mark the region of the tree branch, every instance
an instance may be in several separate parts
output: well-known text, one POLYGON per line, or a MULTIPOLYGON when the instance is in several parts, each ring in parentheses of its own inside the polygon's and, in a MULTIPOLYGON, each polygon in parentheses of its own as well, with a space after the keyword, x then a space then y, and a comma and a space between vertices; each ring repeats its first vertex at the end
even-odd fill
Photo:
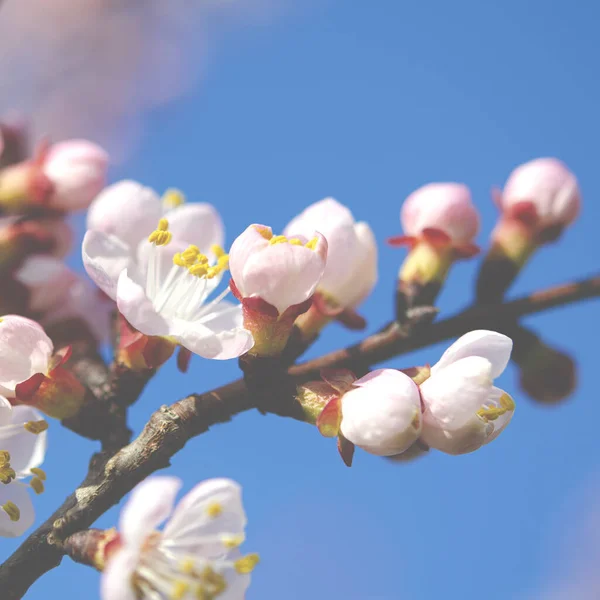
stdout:
MULTIPOLYGON (((147 476, 159 469, 167 467, 172 456, 182 448, 189 439, 206 431, 214 424, 226 422, 239 413, 257 406, 256 398, 251 397, 242 379, 200 395, 192 395, 155 412, 137 439, 111 457, 106 451, 93 456, 87 477, 81 485, 50 518, 30 536, 0 568, 0 584, 3 600, 16 600, 22 597, 30 586, 46 572, 59 564, 64 554, 62 543, 69 535, 91 526, 93 522, 147 476)), ((548 289, 508 303, 469 308, 454 316, 434 323, 427 328, 410 332, 393 324, 382 332, 366 338, 359 344, 293 367, 289 371, 292 383, 319 377, 319 370, 326 367, 348 367, 358 371, 365 370, 371 365, 479 328, 494 328, 528 314, 539 312, 600 295, 600 276, 548 289)), ((278 394, 270 405, 259 404, 262 410, 302 420, 302 414, 292 394, 278 394)))

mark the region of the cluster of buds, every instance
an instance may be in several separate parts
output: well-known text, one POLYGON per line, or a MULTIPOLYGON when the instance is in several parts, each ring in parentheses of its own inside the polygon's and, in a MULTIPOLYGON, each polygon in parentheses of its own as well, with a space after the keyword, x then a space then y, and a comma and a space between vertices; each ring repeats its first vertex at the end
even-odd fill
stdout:
POLYGON ((358 380, 349 370, 322 371, 322 381, 313 381, 297 386, 297 398, 308 421, 316 425, 323 436, 338 437, 338 448, 345 463, 351 465, 355 445, 374 455, 394 457, 420 449, 432 448, 454 455, 472 452, 496 438, 508 424, 514 412, 515 404, 508 394, 492 383, 502 374, 510 358, 512 342, 508 337, 492 331, 478 330, 464 335, 447 349, 437 364, 408 370, 382 369, 374 371, 358 380))
POLYGON ((3 137, 0 174, 0 272, 3 276, 3 290, 0 294, 0 313, 18 312, 36 319, 45 326, 50 327, 60 323, 66 342, 90 336, 99 341, 107 334, 109 306, 91 285, 61 261, 71 249, 73 234, 65 218, 71 212, 86 208, 105 185, 108 158, 103 150, 94 144, 81 140, 72 140, 51 145, 41 144, 33 158, 27 156, 25 131, 21 126, 1 127, 3 137))

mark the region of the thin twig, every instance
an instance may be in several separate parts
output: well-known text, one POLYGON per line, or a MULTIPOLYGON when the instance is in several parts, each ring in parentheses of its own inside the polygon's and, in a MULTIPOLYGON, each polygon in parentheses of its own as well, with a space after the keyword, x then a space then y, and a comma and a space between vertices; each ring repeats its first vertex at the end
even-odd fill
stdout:
MULTIPOLYGON (((3 600, 16 600, 22 597, 30 586, 46 572, 59 564, 65 551, 62 545, 64 539, 77 531, 88 528, 105 512, 148 475, 169 465, 170 458, 182 448, 188 440, 208 430, 212 425, 230 420, 235 414, 256 407, 256 401, 248 392, 242 379, 201 395, 192 395, 155 412, 139 436, 109 459, 107 453, 94 455, 85 481, 46 522, 31 535, 0 568, 0 585, 3 600)), ((434 323, 411 337, 399 327, 391 326, 381 333, 370 336, 357 345, 325 355, 319 358, 291 368, 289 372, 295 382, 317 377, 323 367, 349 367, 359 370, 401 354, 439 342, 477 328, 491 328, 527 315, 600 295, 600 275, 583 281, 556 287, 508 303, 470 308, 454 316, 434 323)), ((283 394, 276 397, 270 406, 261 405, 261 409, 284 416, 302 419, 292 394, 283 394)))

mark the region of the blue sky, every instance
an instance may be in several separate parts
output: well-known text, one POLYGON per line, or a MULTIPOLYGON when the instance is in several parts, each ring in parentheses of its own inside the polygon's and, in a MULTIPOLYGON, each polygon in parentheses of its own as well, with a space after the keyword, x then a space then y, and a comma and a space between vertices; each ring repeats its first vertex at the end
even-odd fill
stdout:
MULTIPOLYGON (((399 203, 415 188, 429 181, 461 181, 469 184, 482 215, 482 246, 497 216, 489 195, 490 186, 503 183, 511 169, 532 157, 554 155, 564 160, 579 176, 584 200, 583 216, 559 243, 537 254, 511 291, 511 296, 596 271, 600 247, 597 234, 600 88, 597 81, 597 26, 600 10, 594 3, 541 0, 399 2, 388 0, 371 3, 331 0, 223 35, 200 85, 185 98, 150 115, 141 145, 128 162, 112 172, 113 178, 133 177, 160 190, 177 185, 192 200, 214 202, 224 217, 229 242, 251 222, 264 222, 279 230, 306 205, 330 194, 349 206, 357 218, 369 221, 381 242, 379 287, 363 308, 371 331, 390 318, 395 274, 403 254, 382 244, 387 236, 399 233, 399 203)), ((596 446, 599 409, 596 381, 598 304, 592 301, 526 319, 548 341, 578 357, 579 387, 567 403, 551 408, 534 404, 518 388, 516 369, 511 366, 499 381, 517 400, 517 411, 510 427, 497 441, 472 455, 453 457, 433 452, 423 460, 401 466, 358 452, 352 470, 343 466, 332 443, 308 425, 249 412, 189 443, 168 471, 183 478, 187 488, 205 477, 228 476, 242 482, 249 523, 247 547, 263 557, 248 594, 248 600, 302 599, 395 600, 545 598, 540 590, 564 567, 554 556, 567 528, 585 512, 581 500, 600 481, 600 457, 596 446)), ((138 432, 153 410, 190 392, 207 390, 238 376, 236 361, 214 364, 195 358, 186 377, 167 364, 132 411, 132 426, 138 432)), ((35 501, 41 520, 81 481, 94 445, 54 426, 47 459, 48 491, 35 501)), ((30 599, 97 598, 98 574, 68 560, 30 589, 30 599)), ((476 261, 456 266, 438 304, 447 315, 470 301, 476 261)), ((310 352, 310 357, 355 341, 358 337, 334 325, 310 352)), ((437 360, 445 346, 441 345, 390 361, 387 366, 404 367, 437 360)), ((115 524, 119 510, 113 508, 98 523, 103 528, 115 524)), ((8 555, 17 542, 0 540, 0 556, 8 555)))

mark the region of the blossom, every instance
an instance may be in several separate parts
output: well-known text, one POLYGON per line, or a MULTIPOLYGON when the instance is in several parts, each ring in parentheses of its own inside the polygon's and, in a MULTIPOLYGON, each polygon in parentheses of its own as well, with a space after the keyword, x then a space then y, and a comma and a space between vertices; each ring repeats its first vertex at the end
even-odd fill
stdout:
POLYGON ((85 140, 69 140, 52 145, 43 159, 42 171, 52 185, 52 190, 48 203, 52 208, 71 211, 85 209, 105 185, 108 157, 105 151, 97 145, 85 140))
POLYGON ((131 249, 131 254, 135 256, 139 247, 146 249, 145 240, 162 216, 168 220, 170 232, 175 240, 188 244, 201 242, 200 249, 205 253, 214 245, 222 246, 224 241, 224 233, 222 221, 217 211, 212 205, 205 203, 185 203, 184 198, 179 192, 172 190, 167 191, 162 199, 152 189, 132 180, 124 180, 108 186, 93 201, 87 213, 87 229, 98 231, 114 236, 131 249))
POLYGON ((131 248, 115 236, 91 229, 85 235, 82 249, 84 265, 93 281, 115 301, 120 312, 132 327, 144 335, 164 337, 205 358, 228 359, 236 357, 248 351, 253 345, 252 335, 242 327, 241 307, 224 300, 229 290, 224 291, 211 301, 207 301, 210 294, 217 288, 227 267, 228 257, 218 245, 212 245, 210 256, 200 251, 220 233, 210 228, 199 231, 198 245, 186 246, 171 233, 167 219, 161 219, 157 230, 153 232, 145 243, 146 249, 139 252, 137 260, 131 256, 131 248))
POLYGON ((296 319, 311 308, 314 293, 325 271, 327 252, 327 240, 316 231, 310 239, 300 236, 288 239, 285 235, 274 236, 270 227, 262 225, 250 225, 234 242, 230 251, 231 289, 236 298, 242 302, 244 327, 252 333, 255 344, 250 354, 260 356, 279 356, 286 346, 296 319))
POLYGON ((332 198, 326 198, 311 205, 291 221, 284 230, 284 235, 291 238, 300 235, 310 240, 317 230, 327 239, 327 263, 321 280, 317 288, 319 292, 332 299, 339 305, 352 308, 361 303, 372 290, 377 280, 377 246, 372 230, 366 222, 356 223, 349 209, 332 198))
POLYGON ((421 403, 418 387, 408 375, 393 369, 378 369, 355 381, 351 390, 346 392, 342 398, 342 416, 340 431, 346 439, 368 452, 380 456, 390 456, 400 454, 409 448, 418 438, 421 431, 421 403))
POLYGON ((0 394, 16 403, 33 405, 47 414, 61 419, 72 416, 79 410, 85 395, 85 389, 73 374, 63 367, 70 357, 70 348, 65 348, 54 354, 53 343, 39 324, 29 319, 16 315, 10 315, 0 318, 0 394))
POLYGON ((461 454, 471 452, 495 439, 509 423, 514 412, 515 404, 511 397, 503 390, 493 386, 493 380, 503 373, 510 358, 512 347, 512 340, 506 336, 492 331, 479 330, 466 333, 447 349, 438 363, 431 368, 431 377, 419 386, 424 405, 422 438, 429 446, 450 454, 461 454))
POLYGON ((479 229, 479 215, 472 202, 469 188, 465 184, 453 183, 430 183, 418 189, 409 195, 402 205, 401 214, 401 221, 404 234, 413 238, 419 238, 423 236, 440 238, 456 248, 466 248, 471 245, 479 229))
POLYGON ((47 424, 38 412, 31 407, 23 406, 12 407, 7 399, 0 395, 0 537, 16 537, 21 535, 34 523, 34 510, 28 491, 28 487, 40 494, 44 489, 45 473, 38 467, 43 463, 46 447, 46 434, 47 424), (26 478, 31 478, 28 483, 22 482, 26 478))
POLYGON ((539 231, 556 227, 562 228, 572 223, 579 213, 581 201, 577 179, 564 163, 554 158, 539 158, 518 166, 510 175, 501 194, 497 195, 496 199, 503 213, 525 221, 539 231))
POLYGON ((173 508, 175 497, 181 486, 180 479, 166 476, 156 476, 147 479, 136 487, 121 514, 119 526, 120 534, 118 548, 110 553, 101 581, 101 596, 103 600, 180 600, 187 598, 230 600, 243 600, 245 591, 250 582, 250 573, 259 561, 256 554, 241 557, 238 548, 244 540, 246 517, 242 504, 240 486, 228 479, 212 479, 198 484, 173 508), (167 519, 163 531, 157 531, 157 527, 167 519))

